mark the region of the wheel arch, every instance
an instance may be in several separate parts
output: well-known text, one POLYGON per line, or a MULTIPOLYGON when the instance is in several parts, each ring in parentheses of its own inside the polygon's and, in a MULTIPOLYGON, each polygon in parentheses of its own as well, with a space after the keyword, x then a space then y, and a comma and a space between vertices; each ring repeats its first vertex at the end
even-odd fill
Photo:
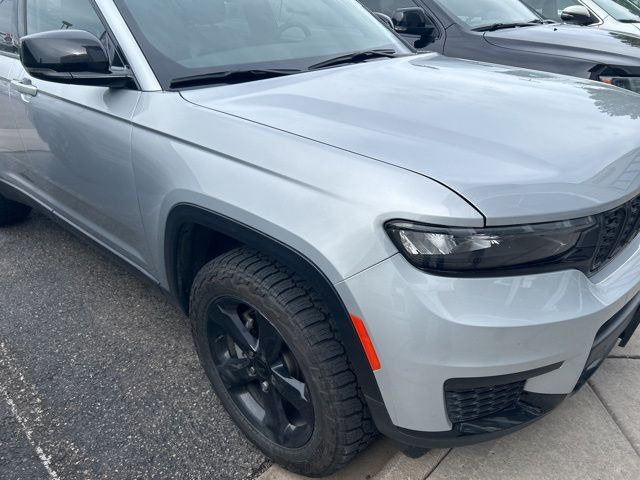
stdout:
POLYGON ((208 258, 211 252, 221 254, 230 249, 242 245, 254 248, 270 256, 303 277, 325 301, 326 305, 335 321, 335 326, 365 397, 382 403, 382 397, 374 374, 370 367, 364 350, 360 342, 345 305, 330 280, 316 264, 303 254, 275 238, 252 227, 221 214, 190 204, 179 204, 172 208, 167 218, 164 239, 164 259, 169 290, 185 313, 189 313, 189 295, 192 278, 199 263, 208 261, 215 257, 208 258), (198 255, 198 240, 194 240, 198 229, 205 229, 218 240, 223 241, 222 245, 207 248, 209 255, 205 254, 200 260, 193 261, 194 255, 198 255))

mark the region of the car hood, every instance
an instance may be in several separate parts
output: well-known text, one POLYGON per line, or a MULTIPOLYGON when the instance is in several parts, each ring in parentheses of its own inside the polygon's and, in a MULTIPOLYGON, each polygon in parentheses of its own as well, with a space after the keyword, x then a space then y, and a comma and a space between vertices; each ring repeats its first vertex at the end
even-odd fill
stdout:
POLYGON ((640 36, 622 32, 582 26, 558 24, 550 24, 537 26, 499 30, 485 33, 484 37, 487 42, 499 47, 543 53, 560 56, 564 55, 610 65, 640 67, 640 36))
MULTIPOLYGON (((608 209, 635 195, 640 188, 640 95, 599 83, 546 73, 441 57, 434 53, 342 67, 243 84, 184 91, 182 96, 192 103, 391 164, 431 178, 459 193, 485 215, 488 224, 496 225, 577 217, 608 209)), ((371 189, 385 179, 370 179, 363 171, 362 182, 371 182, 371 189)), ((296 152, 283 152, 294 161, 296 152)))

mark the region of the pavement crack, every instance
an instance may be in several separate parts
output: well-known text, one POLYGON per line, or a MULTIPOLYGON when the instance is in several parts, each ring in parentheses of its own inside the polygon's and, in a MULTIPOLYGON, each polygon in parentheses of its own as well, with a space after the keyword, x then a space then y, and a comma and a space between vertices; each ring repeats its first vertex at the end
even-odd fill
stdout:
POLYGON ((426 474, 424 478, 424 480, 428 479, 435 471, 451 452, 454 449, 448 449, 441 457, 436 463, 426 474))
POLYGON ((640 449, 636 446, 627 433, 624 427, 624 423, 619 418, 609 407, 605 401, 600 393, 598 387, 591 381, 593 380, 588 380, 588 384, 591 389, 596 397, 600 402, 606 411, 612 419, 623 436, 627 441, 638 456, 640 457, 640 449))

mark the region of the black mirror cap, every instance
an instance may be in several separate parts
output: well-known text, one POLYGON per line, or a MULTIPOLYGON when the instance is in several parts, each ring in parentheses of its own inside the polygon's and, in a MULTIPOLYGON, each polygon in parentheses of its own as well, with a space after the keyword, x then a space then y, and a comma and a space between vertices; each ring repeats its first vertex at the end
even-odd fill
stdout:
POLYGON ((131 83, 132 77, 127 71, 120 74, 112 73, 108 55, 100 40, 89 32, 78 30, 56 30, 29 35, 21 38, 20 53, 21 61, 26 71, 35 78, 52 82, 94 86, 123 87, 131 83))
POLYGON ((393 24, 396 31, 401 34, 410 35, 419 35, 423 37, 428 37, 433 35, 435 30, 434 26, 428 24, 427 16, 423 8, 419 7, 410 7, 406 8, 400 8, 395 11, 392 17, 393 24))
POLYGON ((99 39, 88 32, 79 30, 58 30, 39 33, 23 37, 21 41, 21 60, 26 70, 35 69, 39 70, 46 69, 61 73, 88 72, 106 74, 110 73, 110 64, 107 53, 99 39))
POLYGON ((564 22, 573 24, 578 25, 589 25, 594 23, 594 19, 591 14, 588 8, 582 5, 573 5, 575 6, 570 6, 564 9, 561 14, 561 18, 564 22))

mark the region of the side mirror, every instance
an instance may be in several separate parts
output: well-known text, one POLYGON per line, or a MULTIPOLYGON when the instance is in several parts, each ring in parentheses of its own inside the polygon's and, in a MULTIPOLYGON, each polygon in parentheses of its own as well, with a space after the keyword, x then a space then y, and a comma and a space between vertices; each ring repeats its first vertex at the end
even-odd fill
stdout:
POLYGON ((431 25, 425 12, 421 7, 411 7, 397 9, 392 16, 392 21, 397 32, 401 34, 412 35, 418 35, 424 37, 432 36, 435 30, 435 26, 431 25))
POLYGON ((563 10, 561 14, 561 18, 564 22, 573 24, 578 25, 589 25, 595 22, 588 8, 582 5, 573 5, 575 6, 570 6, 563 10))
POLYGON ((35 78, 52 82, 79 85, 98 86, 122 88, 130 84, 133 78, 129 72, 115 73, 111 72, 109 57, 104 47, 98 38, 88 32, 79 30, 56 30, 26 36, 21 39, 20 55, 22 64, 28 73, 35 78))

